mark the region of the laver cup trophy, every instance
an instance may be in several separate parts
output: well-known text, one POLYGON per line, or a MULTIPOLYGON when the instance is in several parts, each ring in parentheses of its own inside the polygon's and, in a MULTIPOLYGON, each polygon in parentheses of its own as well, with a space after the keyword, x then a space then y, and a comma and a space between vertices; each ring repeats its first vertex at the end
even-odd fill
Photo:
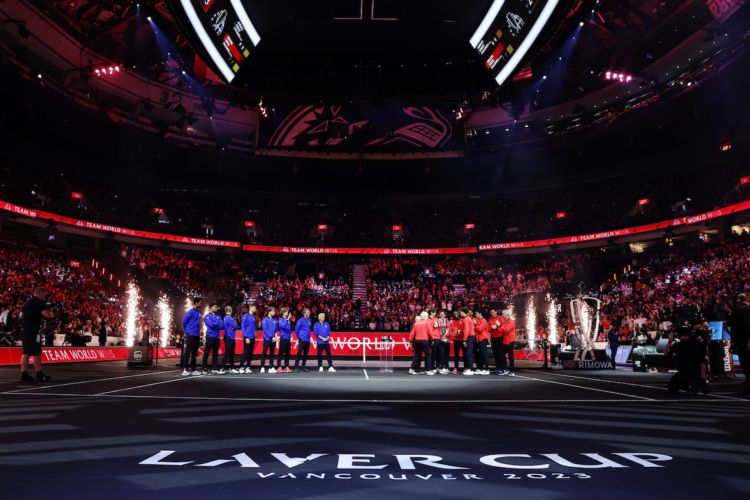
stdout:
POLYGON ((578 346, 573 353, 572 359, 563 361, 563 367, 569 369, 615 369, 614 363, 606 356, 606 350, 595 350, 595 341, 599 332, 600 322, 600 311, 601 301, 595 297, 583 296, 570 301, 571 314, 578 346))

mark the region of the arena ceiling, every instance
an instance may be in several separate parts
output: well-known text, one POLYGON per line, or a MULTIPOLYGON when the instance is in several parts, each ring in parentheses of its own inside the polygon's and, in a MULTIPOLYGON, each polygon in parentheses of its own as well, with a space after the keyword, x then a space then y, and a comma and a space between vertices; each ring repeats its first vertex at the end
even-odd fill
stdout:
MULTIPOLYGON (((317 2, 306 0, 243 0, 263 39, 236 83, 235 98, 255 104, 259 95, 282 97, 335 97, 368 99, 409 96, 457 98, 476 96, 490 90, 498 100, 507 100, 524 82, 512 83, 498 89, 467 41, 492 0, 455 1, 451 0, 336 0, 317 2)), ((668 51, 712 20, 704 0, 597 0, 571 3, 569 25, 538 50, 531 68, 544 71, 545 55, 552 52, 575 23, 586 22, 568 63, 557 99, 569 99, 602 86, 600 72, 616 66, 634 73, 668 51)), ((193 67, 196 52, 177 26, 167 2, 159 0, 64 0, 45 3, 46 12, 86 47, 115 61, 120 61, 153 80, 180 85, 173 66, 164 63, 165 55, 142 17, 149 14, 180 51, 183 64, 193 67)), ((220 83, 205 80, 206 86, 223 87, 220 83)))

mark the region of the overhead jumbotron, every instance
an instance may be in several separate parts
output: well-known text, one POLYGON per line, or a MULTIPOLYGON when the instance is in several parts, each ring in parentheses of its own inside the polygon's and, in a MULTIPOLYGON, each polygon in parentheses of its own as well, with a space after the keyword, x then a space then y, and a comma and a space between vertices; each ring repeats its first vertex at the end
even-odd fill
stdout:
POLYGON ((78 499, 153 497, 458 498, 748 498, 750 451, 750 167, 750 8, 745 0, 408 0, 136 0, 40 2, 0 2, 0 66, 4 71, 4 111, 0 116, 0 451, 4 497, 33 499, 63 494, 78 499))

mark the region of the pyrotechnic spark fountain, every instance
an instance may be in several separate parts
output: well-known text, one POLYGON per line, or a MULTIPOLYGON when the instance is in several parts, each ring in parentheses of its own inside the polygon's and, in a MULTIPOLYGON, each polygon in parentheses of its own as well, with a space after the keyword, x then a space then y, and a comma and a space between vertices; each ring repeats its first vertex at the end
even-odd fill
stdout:
POLYGON ((126 329, 126 346, 130 347, 133 346, 139 317, 138 305, 140 300, 139 290, 134 282, 129 282, 127 289, 127 306, 126 329))
POLYGON ((526 331, 528 342, 529 348, 534 349, 535 347, 536 321, 536 313, 534 304, 532 299, 530 298, 527 303, 526 314, 526 331))
POLYGON ((549 332, 548 337, 550 345, 555 345, 558 343, 557 330, 557 309, 556 305, 555 300, 548 295, 548 299, 549 299, 547 315, 548 323, 548 328, 549 332))
POLYGON ((160 345, 163 347, 167 347, 172 324, 172 312, 166 294, 161 293, 157 305, 157 307, 160 313, 161 332, 160 337, 160 345))

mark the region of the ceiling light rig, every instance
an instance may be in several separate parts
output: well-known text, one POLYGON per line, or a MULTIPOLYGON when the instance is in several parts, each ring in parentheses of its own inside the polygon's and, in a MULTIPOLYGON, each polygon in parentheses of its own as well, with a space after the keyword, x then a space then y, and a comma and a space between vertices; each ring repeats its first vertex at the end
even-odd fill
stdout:
POLYGON ((606 81, 610 81, 624 83, 630 83, 634 78, 633 76, 627 73, 616 71, 606 71, 604 74, 604 78, 606 81))

